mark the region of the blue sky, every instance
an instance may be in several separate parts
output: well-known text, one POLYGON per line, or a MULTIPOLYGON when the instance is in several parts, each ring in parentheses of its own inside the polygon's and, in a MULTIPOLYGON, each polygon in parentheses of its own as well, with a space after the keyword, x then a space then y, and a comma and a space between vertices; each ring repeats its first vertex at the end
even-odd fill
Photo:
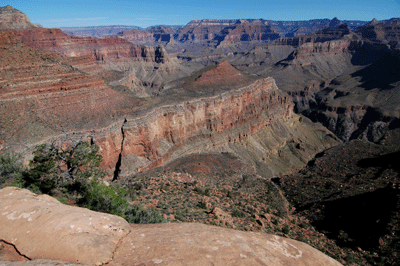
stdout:
POLYGON ((50 28, 78 26, 133 25, 143 27, 162 24, 167 25, 184 25, 192 20, 205 19, 218 19, 259 18, 275 20, 307 20, 317 18, 330 18, 337 17, 341 20, 363 20, 368 21, 374 18, 382 20, 400 16, 400 0, 335 0, 326 2, 322 0, 298 0, 294 1, 274 0, 269 1, 263 0, 248 1, 244 0, 196 0, 180 0, 166 1, 156 0, 148 1, 144 0, 140 1, 115 0, 111 1, 101 0, 92 1, 80 0, 49 1, 43 0, 12 0, 6 1, 0 0, 0 6, 10 5, 26 13, 33 23, 38 23, 45 27, 50 28))

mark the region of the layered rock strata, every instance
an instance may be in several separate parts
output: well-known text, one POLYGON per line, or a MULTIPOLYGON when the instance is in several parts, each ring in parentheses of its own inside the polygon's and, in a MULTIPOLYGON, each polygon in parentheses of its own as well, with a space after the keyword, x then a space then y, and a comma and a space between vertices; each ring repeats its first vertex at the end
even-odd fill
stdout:
POLYGON ((344 141, 356 138, 367 139, 371 141, 377 141, 391 128, 395 127, 399 116, 398 108, 395 103, 398 98, 396 88, 400 79, 395 69, 399 64, 398 55, 386 44, 374 43, 364 40, 354 40, 343 37, 342 39, 318 43, 308 42, 301 45, 286 59, 278 63, 268 74, 276 79, 280 88, 288 93, 296 103, 295 111, 310 117, 314 121, 321 122, 344 141))
POLYGON ((161 44, 154 47, 133 44, 127 40, 117 37, 98 38, 69 36, 58 29, 45 29, 39 28, 13 32, 17 39, 30 46, 47 51, 52 51, 71 58, 76 58, 74 66, 88 73, 97 75, 108 76, 107 80, 110 86, 114 87, 118 87, 131 92, 138 97, 146 97, 157 92, 165 83, 189 74, 192 70, 181 67, 177 58, 171 58, 161 44), (118 73, 115 78, 111 73, 118 73), (92 65, 97 64, 97 69, 92 65))
POLYGON ((165 51, 160 47, 155 49, 151 47, 135 45, 122 38, 116 37, 101 38, 79 37, 70 36, 64 33, 59 29, 53 29, 38 28, 34 29, 29 29, 15 32, 16 37, 24 43, 28 45, 36 48, 58 52, 60 54, 70 57, 79 57, 86 56, 98 61, 116 60, 121 59, 126 59, 159 63, 160 62, 166 63, 168 61, 168 57, 165 51))
POLYGON ((125 115, 127 111, 134 106, 137 101, 125 97, 108 87, 100 78, 83 72, 74 66, 78 64, 84 66, 86 71, 98 71, 95 64, 88 62, 78 62, 74 59, 70 59, 53 52, 48 52, 36 49, 23 44, 15 38, 14 34, 10 32, 0 32, 0 55, 1 59, 0 64, 0 124, 2 129, 0 133, 0 150, 21 150, 44 140, 53 135, 57 135, 64 131, 84 129, 88 130, 106 125, 113 122, 121 115, 125 115))
POLYGON ((268 78, 257 81, 250 85, 213 96, 196 99, 172 105, 161 106, 141 114, 128 116, 120 129, 117 125, 112 129, 94 135, 93 141, 99 145, 104 159, 103 166, 111 171, 116 164, 115 177, 126 176, 154 167, 160 166, 166 163, 189 154, 207 152, 232 152, 243 156, 251 165, 253 158, 267 165, 268 159, 276 162, 265 172, 267 176, 279 175, 303 167, 314 154, 339 142, 332 134, 320 127, 301 123, 299 117, 293 113, 293 104, 289 97, 283 93, 277 88, 273 79, 268 78), (276 161, 283 157, 285 152, 278 150, 286 150, 290 155, 287 162, 291 166, 281 167, 284 163, 277 165, 276 161), (310 132, 302 137, 303 130, 307 127, 310 132))
POLYGON ((270 42, 279 38, 290 37, 295 37, 309 34, 313 34, 325 28, 337 28, 344 23, 353 29, 366 24, 368 22, 356 21, 341 21, 336 18, 332 19, 317 19, 306 21, 277 21, 258 19, 210 20, 212 19, 195 20, 190 22, 182 28, 164 27, 155 27, 145 30, 129 30, 121 32, 120 36, 135 43, 154 45, 158 43, 169 44, 173 44, 167 46, 169 49, 177 51, 176 46, 189 43, 196 44, 201 43, 210 46, 214 46, 236 44, 246 42, 270 42))
MULTIPOLYGON (((235 230, 193 223, 162 224, 154 225, 130 225, 122 218, 112 215, 94 212, 86 209, 64 205, 48 195, 37 195, 25 189, 8 187, 0 190, 0 221, 2 225, 0 229, 0 240, 12 244, 21 253, 32 262, 17 262, 15 265, 35 265, 35 260, 40 259, 41 265, 55 265, 51 262, 42 259, 55 260, 92 265, 152 265, 156 264, 171 265, 225 265, 233 263, 240 265, 313 265, 340 266, 338 262, 304 243, 281 237, 261 233, 243 232, 235 230)), ((13 265, 8 261, 4 265, 13 265)), ((61 261, 57 265, 64 265, 61 261)))

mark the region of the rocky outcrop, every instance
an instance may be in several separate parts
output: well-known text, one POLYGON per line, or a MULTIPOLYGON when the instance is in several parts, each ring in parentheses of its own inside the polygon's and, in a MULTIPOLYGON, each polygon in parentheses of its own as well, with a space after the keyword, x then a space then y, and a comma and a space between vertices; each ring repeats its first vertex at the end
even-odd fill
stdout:
POLYGON ((275 162, 265 172, 266 176, 278 175, 301 168, 317 152, 337 144, 338 140, 327 131, 308 124, 310 133, 303 137, 301 132, 306 124, 299 123, 299 118, 292 113, 293 104, 286 95, 277 88, 273 79, 268 78, 263 80, 259 80, 250 85, 216 95, 169 105, 161 106, 147 112, 128 116, 120 129, 116 127, 94 137, 93 141, 99 145, 104 159, 103 165, 111 171, 114 164, 119 166, 116 172, 120 172, 120 176, 127 176, 154 167, 159 166, 171 161, 189 154, 215 151, 228 151, 242 156, 245 152, 239 146, 244 145, 250 149, 244 159, 253 165, 252 158, 258 160, 266 165, 270 162, 275 162), (287 163, 277 163, 285 152, 279 152, 280 149, 289 150, 287 163), (290 152, 299 142, 303 142, 303 152, 290 152), (293 129, 299 125, 298 131, 293 129))
POLYGON ((36 195, 24 189, 8 187, 0 190, 0 220, 2 225, 0 229, 0 240, 10 243, 22 254, 33 261, 15 263, 5 262, 6 265, 35 265, 35 260, 40 259, 41 265, 55 265, 51 262, 42 259, 56 260, 93 265, 152 265, 156 264, 173 265, 183 264, 198 265, 226 265, 232 263, 244 265, 342 265, 336 261, 304 243, 281 237, 260 233, 245 232, 195 223, 158 224, 154 225, 129 225, 126 221, 119 217, 61 204, 57 200, 46 195, 36 195))
POLYGON ((30 22, 29 18, 27 17, 25 13, 16 9, 9 5, 4 7, 0 7, 0 30, 3 29, 18 29, 18 30, 30 28, 35 28, 38 26, 36 26, 30 22))
POLYGON ((211 147, 238 141, 259 130, 273 120, 285 119, 292 113, 292 104, 288 98, 278 90, 272 79, 258 81, 252 85, 215 96, 191 101, 172 106, 164 106, 156 109, 139 118, 128 118, 124 128, 124 135, 122 169, 127 173, 153 166, 161 165, 165 161, 190 153, 200 150, 205 150, 205 147, 197 147, 201 142, 196 145, 188 145, 190 140, 195 140, 200 137, 204 141, 208 142, 211 147), (274 114, 272 117, 272 109, 274 114))
POLYGON ((231 264, 240 265, 330 265, 341 265, 341 264, 303 243, 272 235, 261 233, 244 232, 196 223, 132 226, 136 238, 124 239, 113 262, 117 265, 135 264, 140 265, 152 265, 156 264, 175 265, 185 264, 196 265, 227 265, 231 264))
POLYGON ((8 187, 0 190, 1 217, 0 239, 15 246, 19 253, 30 259, 51 259, 95 265, 101 265, 110 262, 119 243, 131 230, 130 225, 123 219, 117 216, 94 212, 86 209, 64 205, 48 195, 37 195, 27 190, 8 187))

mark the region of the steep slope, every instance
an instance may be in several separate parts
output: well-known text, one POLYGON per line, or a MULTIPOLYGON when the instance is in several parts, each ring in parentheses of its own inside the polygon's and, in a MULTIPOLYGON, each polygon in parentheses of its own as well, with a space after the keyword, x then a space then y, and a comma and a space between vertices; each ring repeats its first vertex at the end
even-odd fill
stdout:
POLYGON ((317 230, 326 232, 327 236, 343 247, 364 255, 370 265, 382 264, 387 265, 398 265, 400 258, 398 251, 400 240, 400 230, 399 225, 400 215, 399 210, 400 198, 399 179, 400 169, 397 163, 400 150, 399 144, 400 133, 398 129, 389 132, 385 138, 377 144, 356 140, 335 147, 320 154, 304 169, 298 174, 287 176, 276 181, 285 192, 286 197, 295 205, 298 214, 307 217, 317 230), (368 234, 363 230, 368 227, 368 234))
POLYGON ((191 72, 191 68, 187 69, 180 66, 179 61, 175 58, 170 57, 162 45, 160 45, 154 48, 147 46, 133 44, 124 39, 117 37, 99 38, 69 36, 58 29, 47 29, 40 28, 13 32, 17 38, 27 45, 40 49, 57 52, 63 55, 76 58, 81 57, 86 57, 99 65, 101 68, 94 71, 88 70, 93 74, 101 73, 110 86, 115 87, 119 90, 128 91, 139 97, 146 97, 157 92, 167 82, 181 77, 191 72))
POLYGON ((302 123, 300 118, 292 113, 293 103, 276 86, 273 79, 264 79, 247 86, 210 96, 173 102, 169 105, 161 105, 156 108, 130 115, 126 119, 121 129, 117 127, 99 136, 94 135, 93 141, 101 146, 104 159, 104 166, 111 170, 117 165, 115 178, 119 177, 119 170, 122 176, 128 176, 146 169, 162 165, 170 161, 194 153, 227 151, 238 155, 252 165, 259 161, 260 167, 265 175, 270 177, 299 169, 316 153, 326 148, 338 144, 338 140, 329 132, 321 127, 306 122, 302 123), (280 161, 280 157, 288 160, 280 161), (308 129, 309 133, 304 134, 308 129))
MULTIPOLYGON (((53 52, 47 52, 33 48, 23 44, 10 32, 0 32, 1 59, 0 66, 1 70, 0 75, 1 126, 0 139, 3 149, 12 150, 25 149, 31 145, 44 140, 49 136, 73 129, 91 129, 104 126, 113 121, 118 117, 126 113, 127 108, 133 108, 140 101, 127 98, 108 87, 100 78, 83 72, 74 67, 74 65, 81 65, 82 61, 77 62, 73 59, 67 58, 53 52)), ((90 67, 90 64, 86 64, 87 70, 97 66, 90 67)))
POLYGON ((319 121, 343 140, 358 138, 363 138, 375 141, 382 137, 389 128, 396 127, 398 118, 398 108, 395 103, 398 99, 397 87, 400 80, 397 73, 399 65, 399 57, 396 51, 390 49, 387 45, 363 40, 353 40, 346 37, 356 35, 344 35, 341 39, 319 42, 310 41, 299 45, 292 54, 272 67, 259 67, 247 68, 246 70, 260 75, 271 76, 275 78, 279 87, 291 95, 296 104, 295 110, 309 117, 314 121, 319 121))

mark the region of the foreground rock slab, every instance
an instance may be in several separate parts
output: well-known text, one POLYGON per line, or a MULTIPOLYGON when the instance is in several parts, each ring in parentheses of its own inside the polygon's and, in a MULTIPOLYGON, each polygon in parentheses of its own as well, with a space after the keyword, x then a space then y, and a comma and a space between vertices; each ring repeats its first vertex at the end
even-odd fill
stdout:
POLYGON ((116 252, 113 261, 108 265, 189 265, 193 266, 218 265, 303 265, 309 266, 314 265, 341 265, 341 264, 317 250, 304 243, 289 239, 263 233, 247 232, 194 223, 179 223, 174 224, 140 225, 133 225, 131 234, 124 238, 116 252))
POLYGON ((301 242, 263 233, 247 232, 194 223, 155 224, 149 225, 130 225, 122 218, 115 216, 91 211, 86 209, 64 205, 48 195, 37 195, 25 189, 8 187, 0 190, 0 241, 14 248, 21 257, 32 261, 7 262, 1 260, 16 260, 0 254, 0 265, 74 265, 57 261, 95 265, 251 265, 305 265, 309 266, 316 265, 336 266, 341 264, 317 250, 301 242))
POLYGON ((52 197, 45 195, 37 195, 25 189, 7 187, 0 190, 0 239, 15 246, 19 253, 31 259, 51 259, 95 265, 100 265, 108 262, 112 259, 113 253, 119 241, 130 232, 130 225, 123 219, 117 216, 95 212, 87 209, 69 206, 62 204, 52 197))

